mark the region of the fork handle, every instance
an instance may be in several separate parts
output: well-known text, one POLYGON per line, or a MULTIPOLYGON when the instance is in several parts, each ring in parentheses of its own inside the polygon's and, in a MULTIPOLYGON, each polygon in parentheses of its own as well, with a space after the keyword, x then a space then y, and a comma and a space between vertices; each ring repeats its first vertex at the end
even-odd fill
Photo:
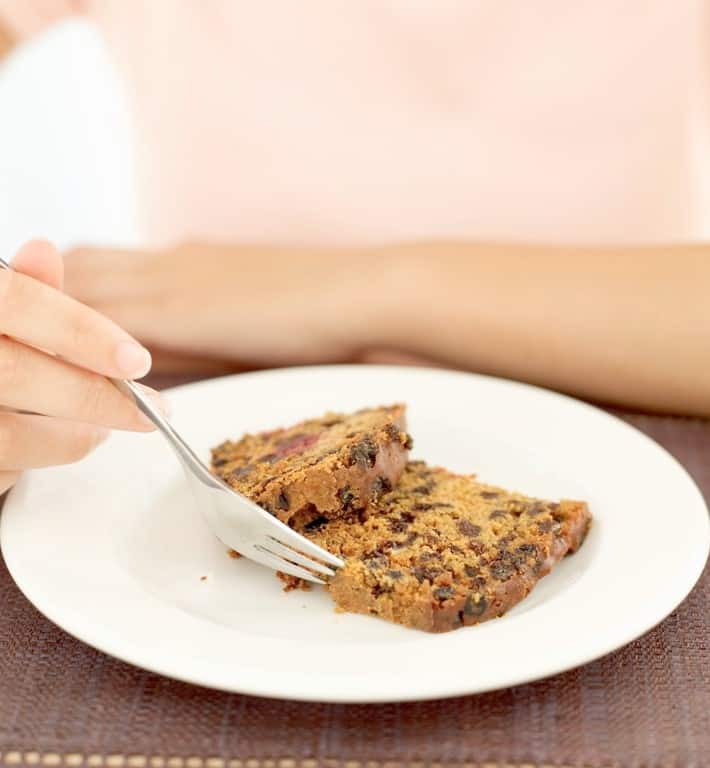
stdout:
POLYGON ((107 379, 125 396, 132 400, 140 411, 150 420, 163 435, 187 470, 208 486, 223 489, 223 485, 210 471, 162 414, 142 392, 139 385, 132 381, 114 378, 107 379))

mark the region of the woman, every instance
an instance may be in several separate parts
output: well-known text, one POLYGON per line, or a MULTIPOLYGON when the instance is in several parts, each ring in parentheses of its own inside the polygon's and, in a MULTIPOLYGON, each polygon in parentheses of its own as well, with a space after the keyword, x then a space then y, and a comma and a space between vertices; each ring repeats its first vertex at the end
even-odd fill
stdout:
POLYGON ((703 208, 709 173, 704 5, 688 2, 599 3, 439 2, 282 2, 69 0, 0 0, 6 50, 68 13, 84 13, 101 26, 132 93, 139 141, 140 202, 149 238, 141 254, 89 248, 67 255, 65 296, 61 293, 63 260, 46 242, 29 243, 14 259, 19 274, 0 274, 0 332, 12 337, 0 340, 1 490, 10 486, 21 469, 73 460, 94 446, 107 428, 148 429, 131 407, 98 374, 140 377, 151 367, 148 352, 127 334, 153 349, 256 365, 406 357, 514 377, 624 406, 710 415, 710 301, 710 252, 700 242, 708 229, 703 208), (57 352, 61 361, 33 348, 57 352))

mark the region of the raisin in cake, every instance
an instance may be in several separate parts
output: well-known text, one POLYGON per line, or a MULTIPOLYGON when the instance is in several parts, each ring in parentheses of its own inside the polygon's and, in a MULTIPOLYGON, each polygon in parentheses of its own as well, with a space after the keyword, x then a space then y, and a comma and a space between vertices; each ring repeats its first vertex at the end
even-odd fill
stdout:
POLYGON ((289 428, 245 436, 237 442, 228 441, 212 450, 212 470, 232 487, 250 498, 283 521, 293 525, 305 526, 315 520, 330 519, 355 512, 360 513, 396 484, 406 464, 412 440, 405 430, 405 406, 395 406, 365 409, 349 415, 330 413, 321 418, 306 421, 289 428))
POLYGON ((302 531, 312 540, 347 561, 327 587, 340 610, 375 615, 422 631, 443 632, 498 617, 524 598, 557 561, 580 547, 591 520, 586 504, 578 501, 546 502, 479 483, 472 476, 461 476, 418 462, 409 463, 396 488, 384 496, 363 522, 350 517, 331 521, 322 520, 302 531))

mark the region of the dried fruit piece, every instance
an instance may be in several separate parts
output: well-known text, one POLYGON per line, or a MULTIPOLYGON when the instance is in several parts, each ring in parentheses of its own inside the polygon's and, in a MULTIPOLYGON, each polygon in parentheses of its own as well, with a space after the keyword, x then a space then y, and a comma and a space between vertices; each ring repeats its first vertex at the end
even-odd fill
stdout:
POLYGON ((488 603, 485 597, 479 595, 476 599, 473 594, 469 594, 466 599, 464 606, 463 612, 465 616, 474 617, 478 618, 478 617, 482 616, 488 606, 488 603))
POLYGON ((372 487, 371 496, 373 502, 377 502, 382 495, 392 490, 392 482, 385 476, 378 476, 375 480, 372 487))
POLYGON ((354 507, 355 495, 350 486, 346 486, 346 487, 339 489, 337 493, 341 503, 341 507, 344 512, 352 511, 354 507))
POLYGON ((456 590, 450 586, 445 586, 434 589, 433 594, 436 599, 440 601, 444 601, 452 598, 456 595, 456 590))
POLYGON ((351 447, 348 461, 349 466, 358 465, 364 468, 373 468, 376 463, 378 451, 377 443, 368 436, 351 447))
POLYGON ((474 538, 480 535, 482 530, 481 526, 471 522, 471 521, 465 519, 458 521, 458 529, 463 535, 467 537, 474 538))

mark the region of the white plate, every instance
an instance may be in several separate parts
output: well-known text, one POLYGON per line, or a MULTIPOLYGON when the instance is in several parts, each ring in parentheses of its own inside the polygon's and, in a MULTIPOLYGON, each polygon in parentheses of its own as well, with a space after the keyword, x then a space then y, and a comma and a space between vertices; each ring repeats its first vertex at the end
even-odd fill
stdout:
POLYGON ((320 590, 285 594, 271 572, 244 560, 232 561, 190 504, 177 463, 160 437, 116 434, 91 457, 77 465, 27 474, 10 496, 1 517, 0 540, 9 569, 23 592, 51 620, 88 644, 134 664, 182 680, 238 692, 306 700, 383 701, 430 698, 473 693, 534 680, 588 662, 631 641, 658 623, 686 596, 702 571, 710 539, 706 503, 685 470, 657 444, 626 424, 586 404, 536 388, 492 378, 436 370, 387 367, 321 367, 256 373, 195 384, 173 390, 174 423, 203 455, 225 437, 285 424, 326 411, 406 400, 416 456, 532 495, 586 499, 595 521, 584 547, 541 581, 530 596, 503 618, 442 635, 429 635, 362 616, 335 614, 329 596, 320 590))

